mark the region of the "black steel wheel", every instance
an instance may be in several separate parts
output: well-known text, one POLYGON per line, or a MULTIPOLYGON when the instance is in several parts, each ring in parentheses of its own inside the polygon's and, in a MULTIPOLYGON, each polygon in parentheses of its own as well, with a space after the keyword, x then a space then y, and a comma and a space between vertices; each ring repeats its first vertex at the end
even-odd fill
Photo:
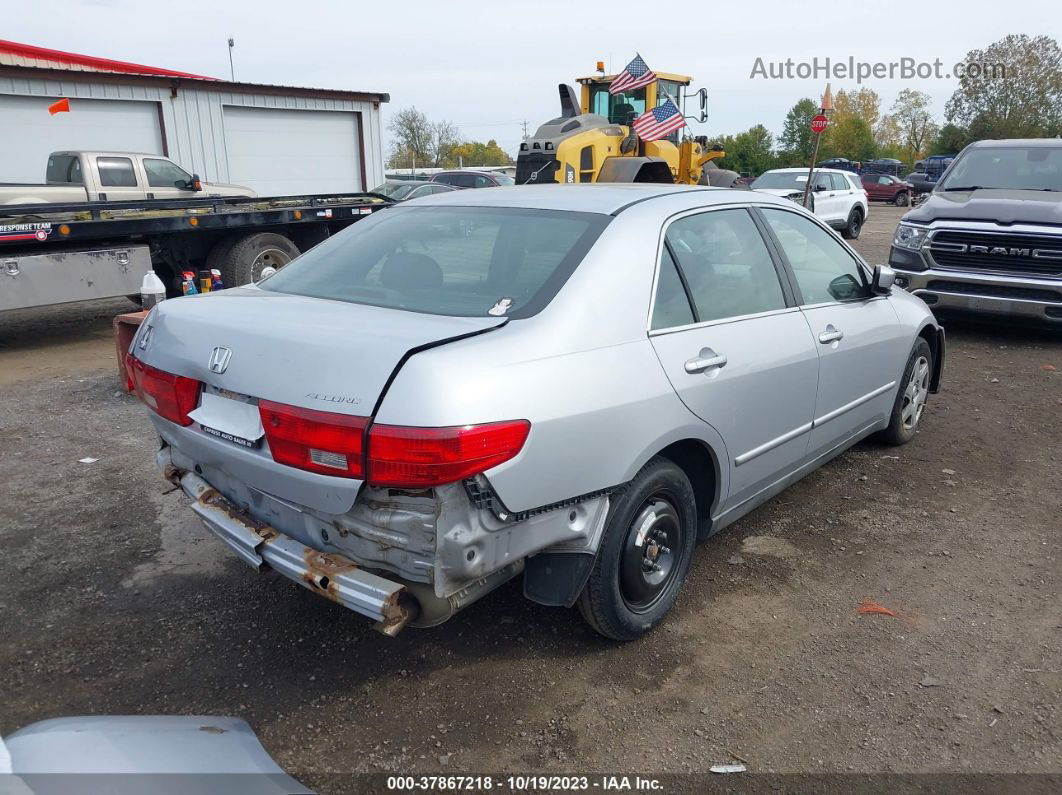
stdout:
POLYGON ((664 489, 644 501, 641 509, 627 528, 619 571, 620 593, 628 609, 636 613, 644 613, 650 610, 668 590, 678 571, 676 549, 681 549, 683 528, 681 519, 673 503, 674 497, 664 489))
POLYGON ((696 502, 692 486, 682 469, 668 459, 654 458, 637 474, 624 491, 613 496, 605 531, 591 574, 578 602, 582 615, 597 632, 614 640, 632 640, 646 633, 662 621, 676 600, 689 568, 696 538, 696 502))

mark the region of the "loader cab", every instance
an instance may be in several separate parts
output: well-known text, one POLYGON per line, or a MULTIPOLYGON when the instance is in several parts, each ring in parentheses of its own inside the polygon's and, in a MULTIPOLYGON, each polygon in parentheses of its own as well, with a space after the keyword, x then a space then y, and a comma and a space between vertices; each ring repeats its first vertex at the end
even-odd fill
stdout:
MULTIPOLYGON (((617 75, 597 75, 577 79, 582 87, 581 98, 582 112, 595 114, 605 117, 613 124, 629 125, 632 120, 644 114, 647 110, 663 104, 670 96, 684 114, 684 92, 692 81, 692 77, 668 73, 656 72, 658 81, 633 91, 609 95, 609 86, 617 75)), ((679 131, 665 138, 678 145, 679 131)))

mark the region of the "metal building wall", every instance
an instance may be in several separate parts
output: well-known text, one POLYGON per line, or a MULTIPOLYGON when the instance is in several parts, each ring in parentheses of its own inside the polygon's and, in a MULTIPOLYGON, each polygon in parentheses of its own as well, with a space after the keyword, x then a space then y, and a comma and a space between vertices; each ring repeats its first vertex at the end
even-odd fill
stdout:
POLYGON ((224 105, 298 110, 351 111, 360 113, 366 185, 362 186, 366 190, 384 181, 380 111, 372 107, 372 103, 332 98, 234 92, 211 90, 204 86, 191 89, 185 86, 178 90, 176 97, 161 100, 165 139, 169 148, 169 156, 181 164, 190 163, 202 173, 217 174, 219 181, 230 181, 225 150, 223 111, 224 105))
MULTIPOLYGON (((167 155, 184 167, 200 174, 205 180, 230 181, 225 146, 223 107, 229 105, 252 107, 333 111, 353 111, 360 114, 365 184, 363 188, 368 189, 384 180, 380 110, 372 100, 362 101, 328 96, 326 90, 314 91, 315 95, 285 94, 283 87, 248 86, 246 91, 234 90, 227 84, 215 86, 212 81, 177 81, 171 84, 161 80, 146 82, 137 76, 107 74, 106 79, 95 80, 89 72, 71 73, 70 77, 49 70, 47 76, 33 74, 37 70, 6 66, 0 72, 0 94, 79 99, 149 100, 158 103, 162 133, 167 155)), ((4 180, 2 136, 19 134, 17 130, 0 130, 0 181, 4 180)))

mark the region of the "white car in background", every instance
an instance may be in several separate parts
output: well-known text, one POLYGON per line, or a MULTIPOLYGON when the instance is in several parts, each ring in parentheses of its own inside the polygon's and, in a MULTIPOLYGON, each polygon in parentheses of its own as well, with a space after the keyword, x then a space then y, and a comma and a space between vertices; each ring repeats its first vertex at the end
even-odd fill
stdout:
MULTIPOLYGON (((857 239, 868 216, 869 204, 866 192, 857 174, 837 169, 816 169, 814 173, 808 208, 820 219, 839 231, 847 239, 857 239)), ((751 189, 791 199, 802 204, 808 177, 808 168, 786 168, 766 171, 751 184, 751 189)))

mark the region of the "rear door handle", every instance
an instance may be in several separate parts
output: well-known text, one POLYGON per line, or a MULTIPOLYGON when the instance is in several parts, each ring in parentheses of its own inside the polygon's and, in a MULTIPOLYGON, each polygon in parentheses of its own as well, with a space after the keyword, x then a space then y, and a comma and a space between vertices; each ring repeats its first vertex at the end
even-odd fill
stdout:
POLYGON ((727 363, 727 357, 721 354, 717 354, 710 349, 703 349, 698 356, 687 361, 684 366, 687 373, 694 374, 703 372, 710 369, 716 369, 724 367, 727 363))
POLYGON ((835 328, 832 324, 828 324, 824 332, 819 335, 818 339, 821 344, 828 344, 843 339, 844 335, 843 332, 835 328))

